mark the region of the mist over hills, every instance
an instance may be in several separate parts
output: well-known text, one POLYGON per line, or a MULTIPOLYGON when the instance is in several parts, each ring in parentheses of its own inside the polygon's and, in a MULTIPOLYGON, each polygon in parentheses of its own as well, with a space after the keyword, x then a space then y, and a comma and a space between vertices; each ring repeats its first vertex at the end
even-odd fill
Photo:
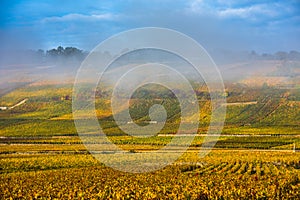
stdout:
MULTIPOLYGON (((282 130, 288 128, 291 133, 296 134, 299 128, 299 87, 300 65, 299 52, 278 52, 267 56, 253 52, 240 52, 240 56, 234 57, 235 53, 229 52, 221 54, 227 61, 221 62, 221 58, 213 57, 222 74, 225 85, 227 105, 226 127, 230 129, 224 133, 232 133, 231 127, 244 127, 249 133, 251 128, 264 127, 268 133, 273 130, 277 134, 276 126, 281 126, 282 130)), ((28 116, 39 119, 47 112, 47 120, 58 117, 65 120, 72 119, 71 111, 72 85, 78 68, 88 53, 76 48, 64 48, 61 47, 47 51, 23 51, 29 53, 27 57, 23 55, 19 60, 21 64, 17 64, 18 58, 9 64, 5 65, 2 59, 1 71, 0 94, 3 106, 8 106, 12 101, 8 96, 21 99, 29 98, 28 102, 14 110, 3 111, 4 114, 18 112, 23 116, 28 116), (55 111, 49 106, 50 102, 59 106, 64 105, 63 109, 55 111), (63 88, 60 95, 55 93, 61 90, 57 88, 63 88), (53 81, 52 85, 46 86, 49 82, 53 81), (62 86, 63 83, 69 83, 68 85, 62 86), (46 104, 39 107, 41 102, 46 104)), ((172 54, 149 49, 144 51, 138 51, 128 54, 124 57, 116 58, 116 62, 111 65, 106 73, 106 79, 112 79, 132 68, 130 64, 136 65, 148 62, 159 62, 173 67, 189 78, 193 83, 193 72, 189 64, 172 54)), ((147 87, 138 89, 132 97, 131 112, 137 117, 133 120, 143 122, 149 120, 148 108, 154 104, 161 104, 169 110, 168 117, 171 126, 178 121, 180 111, 173 94, 161 91, 156 88, 147 87)), ((195 76, 199 81, 192 84, 197 96, 198 103, 201 109, 200 119, 203 125, 207 125, 210 118, 210 95, 205 86, 200 84, 199 76, 195 76)), ((110 99, 108 94, 112 88, 108 90, 102 90, 96 91, 96 106, 99 110, 99 117, 110 122, 112 117, 111 112, 107 109, 110 99)), ((110 52, 94 52, 95 56, 114 59, 110 52)), ((191 115, 183 119, 186 123, 196 122, 198 115, 191 115)), ((172 80, 179 89, 180 83, 172 80)), ((194 105, 194 101, 189 105, 194 105)), ((119 113, 124 112, 120 109, 119 113)), ((12 100, 17 103, 16 99, 12 100)))
MULTIPOLYGON (((47 50, 26 50, 4 51, 0 52, 0 91, 8 91, 27 83, 38 82, 73 82, 78 69, 83 61, 89 53, 89 52, 73 47, 59 47, 47 50)), ((266 53, 257 53, 254 51, 235 52, 227 50, 217 50, 210 53, 213 60, 216 64, 220 71, 224 81, 235 82, 241 82, 247 84, 255 84, 259 83, 261 85, 265 82, 272 85, 277 84, 298 84, 298 80, 300 75, 300 52, 296 51, 285 52, 281 51, 272 54, 266 53)), ((190 79, 199 79, 199 76, 195 76, 195 70, 185 61, 178 56, 170 53, 148 49, 140 51, 130 52, 125 59, 119 59, 108 68, 108 74, 112 77, 119 73, 122 73, 132 67, 128 62, 138 64, 153 62, 161 63, 172 67, 179 71, 190 79)), ((109 52, 92 52, 99 58, 104 58, 115 59, 116 57, 109 52)))
MULTIPOLYGON (((43 64, 51 64, 63 62, 79 62, 83 61, 85 57, 89 54, 89 52, 75 47, 67 47, 57 46, 59 47, 47 50, 37 49, 39 50, 0 50, 0 69, 13 65, 27 65, 31 64, 36 65, 43 64)), ((252 60, 279 60, 300 61, 300 52, 293 50, 288 52, 284 51, 278 51, 274 53, 258 53, 253 50, 251 51, 242 51, 220 50, 213 50, 215 51, 209 52, 211 56, 216 63, 221 65, 240 62, 252 60)), ((108 52, 100 52, 101 56, 114 57, 108 52)), ((139 59, 142 54, 134 54, 136 55, 135 59, 139 59)), ((161 60, 166 57, 161 56, 161 60)))

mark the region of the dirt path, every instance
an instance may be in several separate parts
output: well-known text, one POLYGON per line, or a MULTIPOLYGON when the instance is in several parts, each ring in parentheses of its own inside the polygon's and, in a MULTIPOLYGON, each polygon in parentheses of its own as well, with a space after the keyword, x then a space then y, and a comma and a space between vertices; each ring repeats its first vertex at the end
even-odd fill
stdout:
POLYGON ((248 102, 239 102, 227 103, 221 105, 223 106, 229 106, 244 105, 252 105, 257 104, 257 101, 252 101, 248 102))
POLYGON ((28 99, 25 99, 16 104, 8 108, 8 109, 12 109, 25 103, 28 99))

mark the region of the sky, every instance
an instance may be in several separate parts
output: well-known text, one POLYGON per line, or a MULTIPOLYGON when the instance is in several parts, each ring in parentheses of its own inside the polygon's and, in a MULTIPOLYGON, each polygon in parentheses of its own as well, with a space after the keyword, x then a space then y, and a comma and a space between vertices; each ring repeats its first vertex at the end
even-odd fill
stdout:
POLYGON ((92 49, 102 41, 113 35, 126 30, 143 27, 164 27, 179 31, 193 38, 209 51, 217 50, 248 51, 254 50, 259 53, 273 53, 277 51, 286 51, 295 50, 300 51, 300 0, 277 1, 257 0, 181 0, 108 0, 63 0, 0 0, 0 50, 23 49, 48 49, 60 46, 73 46, 88 51, 92 49))

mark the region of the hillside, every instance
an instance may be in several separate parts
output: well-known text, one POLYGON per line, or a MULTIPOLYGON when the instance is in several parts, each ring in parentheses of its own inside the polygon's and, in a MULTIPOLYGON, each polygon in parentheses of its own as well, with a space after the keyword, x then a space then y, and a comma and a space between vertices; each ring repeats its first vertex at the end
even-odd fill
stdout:
MULTIPOLYGON (((268 134, 299 134, 300 116, 300 93, 298 89, 284 89, 273 87, 251 87, 240 84, 230 84, 226 86, 227 94, 227 113, 225 122, 224 133, 231 132, 238 128, 244 130, 243 133, 256 134, 261 134, 265 131, 260 132, 256 130, 269 129, 268 134)), ((1 107, 14 105, 24 99, 28 99, 25 103, 14 108, 0 111, 1 124, 0 136, 51 135, 77 135, 72 120, 72 89, 71 85, 52 85, 48 86, 29 86, 21 88, 1 97, 0 102, 1 107)), ((149 121, 148 111, 151 106, 155 104, 160 104, 164 106, 167 111, 167 125, 174 126, 180 122, 180 106, 174 95, 167 91, 162 89, 158 92, 151 88, 143 88, 135 93, 131 101, 130 114, 135 122, 145 122, 149 121)), ((198 102, 200 110, 200 123, 199 132, 202 133, 209 124, 211 111, 210 106, 209 95, 204 87, 197 91, 198 102)), ((101 93, 101 97, 97 97, 96 105, 97 113, 99 120, 111 124, 113 121, 110 108, 110 102, 105 93, 101 93)), ((181 120, 186 124, 194 122, 197 116, 190 116, 181 120)))

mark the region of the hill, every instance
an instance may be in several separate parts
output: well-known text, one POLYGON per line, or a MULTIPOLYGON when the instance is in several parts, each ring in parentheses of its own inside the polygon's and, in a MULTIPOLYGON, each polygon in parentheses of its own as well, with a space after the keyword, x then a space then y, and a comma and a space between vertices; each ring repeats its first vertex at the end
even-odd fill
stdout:
MULTIPOLYGON (((230 84, 226 86, 227 94, 227 113, 225 122, 224 133, 232 133, 238 129, 243 130, 242 133, 257 134, 263 134, 267 128, 269 134, 295 134, 299 133, 300 117, 300 93, 298 89, 283 89, 276 87, 267 86, 261 87, 251 87, 240 84, 230 84)), ((1 136, 52 135, 69 134, 76 135, 76 131, 72 119, 72 85, 50 85, 38 86, 34 85, 18 89, 1 97, 0 102, 0 107, 11 106, 27 98, 26 103, 12 109, 0 111, 1 122, 1 136)), ((160 92, 154 88, 144 88, 137 91, 132 98, 130 108, 130 114, 135 122, 146 122, 150 120, 148 114, 149 108, 155 104, 160 104, 164 106, 167 111, 167 126, 176 127, 180 122, 180 106, 174 95, 168 91, 160 88, 160 92)), ((199 132, 204 133, 209 123, 211 112, 209 95, 205 87, 197 90, 198 103, 200 110, 200 123, 199 132)), ((98 93, 96 104, 97 113, 100 120, 109 124, 113 123, 113 119, 110 108, 109 91, 98 93)), ((191 116, 181 119, 186 124, 194 122, 197 116, 191 116)))

